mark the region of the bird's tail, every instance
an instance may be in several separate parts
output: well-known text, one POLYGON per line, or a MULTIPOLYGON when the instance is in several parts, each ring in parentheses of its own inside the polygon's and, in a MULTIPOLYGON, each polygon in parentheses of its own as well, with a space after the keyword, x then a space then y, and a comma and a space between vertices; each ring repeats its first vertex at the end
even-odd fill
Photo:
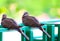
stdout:
MULTIPOLYGON (((28 41, 29 39, 29 38, 21 29, 17 28, 17 31, 21 33, 28 41)), ((19 27, 20 27, 20 26, 19 25, 19 27)))
POLYGON ((41 27, 39 29, 44 33, 50 38, 52 37, 41 27))
POLYGON ((38 26, 43 26, 45 24, 41 24, 38 26))

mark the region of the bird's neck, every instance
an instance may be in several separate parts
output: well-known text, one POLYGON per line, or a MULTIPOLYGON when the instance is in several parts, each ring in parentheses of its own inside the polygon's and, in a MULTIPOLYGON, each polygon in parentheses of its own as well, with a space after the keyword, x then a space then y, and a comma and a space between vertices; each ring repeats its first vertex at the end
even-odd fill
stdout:
POLYGON ((23 16, 22 18, 26 17, 27 16, 23 16))
POLYGON ((23 16, 22 18, 29 17, 27 16, 23 16))
POLYGON ((2 20, 6 19, 7 18, 2 18, 2 20))

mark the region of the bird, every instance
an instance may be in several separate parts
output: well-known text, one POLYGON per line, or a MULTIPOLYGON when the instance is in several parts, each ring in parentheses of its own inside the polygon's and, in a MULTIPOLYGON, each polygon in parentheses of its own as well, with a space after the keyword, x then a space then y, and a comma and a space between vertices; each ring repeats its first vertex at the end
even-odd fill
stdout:
POLYGON ((16 22, 12 19, 11 18, 7 18, 7 16, 8 15, 4 14, 3 13, 1 21, 1 25, 5 28, 8 28, 8 30, 16 30, 20 33, 23 35, 21 36, 24 36, 28 41, 29 39, 29 38, 21 29, 20 30, 21 26, 18 26, 16 22))
POLYGON ((29 26, 34 28, 37 27, 38 28, 50 38, 52 37, 40 26, 42 26, 45 24, 40 24, 38 20, 34 17, 33 16, 29 16, 28 12, 24 12, 23 16, 22 17, 22 22, 25 26, 29 26))

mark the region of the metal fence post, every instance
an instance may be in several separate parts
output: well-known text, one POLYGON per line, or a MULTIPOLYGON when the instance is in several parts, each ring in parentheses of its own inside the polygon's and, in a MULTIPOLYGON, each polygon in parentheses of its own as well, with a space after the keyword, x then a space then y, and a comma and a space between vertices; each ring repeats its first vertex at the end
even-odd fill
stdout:
MULTIPOLYGON (((43 33, 43 41, 47 41, 47 37, 45 33, 43 33)), ((47 30, 47 25, 44 25, 43 27, 46 32, 47 30)))
POLYGON ((55 25, 51 24, 47 24, 47 31, 51 36, 51 37, 50 39, 48 36, 47 41, 55 41, 55 37, 54 33, 55 25))
MULTIPOLYGON (((0 32, 0 41, 2 41, 2 32, 0 32)), ((0 27, 1 28, 2 28, 1 24, 0 27)))
POLYGON ((58 37, 57 41, 60 41, 60 24, 57 24, 58 28, 58 37))
MULTIPOLYGON (((31 31, 31 27, 25 26, 23 29, 25 34, 29 37, 30 40, 28 41, 33 41, 33 32, 31 31)), ((25 39, 22 35, 21 38, 22 36, 22 41, 27 41, 29 40, 25 39)))

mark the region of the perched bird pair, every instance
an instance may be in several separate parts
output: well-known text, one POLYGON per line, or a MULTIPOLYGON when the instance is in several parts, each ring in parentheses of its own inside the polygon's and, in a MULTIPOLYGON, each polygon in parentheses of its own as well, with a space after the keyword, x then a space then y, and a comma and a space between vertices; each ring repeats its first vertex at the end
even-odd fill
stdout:
POLYGON ((29 16, 28 12, 25 12, 23 16, 22 17, 22 21, 24 25, 32 27, 37 27, 38 28, 50 38, 52 37, 40 26, 44 25, 45 24, 40 24, 36 18, 32 16, 29 16))
MULTIPOLYGON (((25 12, 22 17, 22 21, 24 25, 32 27, 37 27, 43 32, 50 38, 52 37, 41 27, 43 24, 40 24, 36 18, 32 16, 29 16, 28 12, 25 12)), ((4 14, 2 17, 1 25, 6 28, 11 29, 15 29, 19 32, 28 40, 29 40, 29 36, 28 38, 27 35, 24 34, 22 30, 18 29, 21 27, 19 26, 18 26, 14 20, 10 18, 6 18, 8 17, 4 14)))
POLYGON ((18 29, 22 26, 18 26, 16 22, 12 19, 11 18, 7 18, 6 14, 3 14, 1 22, 1 24, 4 28, 8 28, 8 30, 12 30, 11 29, 13 30, 14 29, 21 33, 28 41, 29 39, 29 37, 25 34, 24 34, 22 30, 18 29))

